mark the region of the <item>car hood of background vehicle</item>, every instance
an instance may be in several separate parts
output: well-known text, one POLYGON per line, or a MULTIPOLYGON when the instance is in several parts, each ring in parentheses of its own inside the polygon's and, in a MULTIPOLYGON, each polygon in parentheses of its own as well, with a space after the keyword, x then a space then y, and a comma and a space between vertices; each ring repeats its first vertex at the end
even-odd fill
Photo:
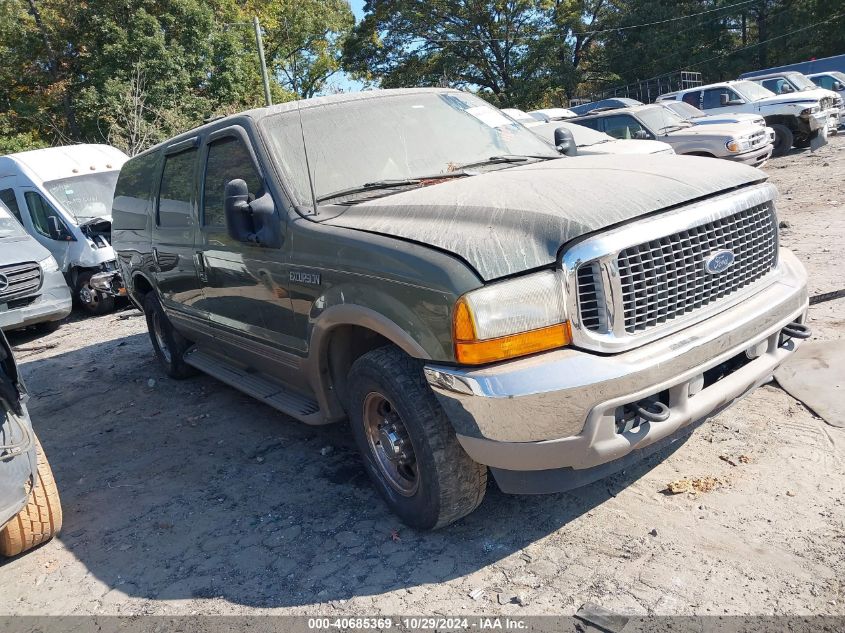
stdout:
POLYGON ((701 139, 701 137, 712 137, 718 139, 725 139, 731 137, 736 137, 745 135, 759 131, 760 127, 747 122, 737 123, 726 123, 703 125, 694 125, 678 130, 673 130, 658 137, 661 139, 669 139, 673 141, 681 140, 686 138, 695 139, 701 139))
POLYGON ((765 179, 765 174, 753 168, 710 158, 671 156, 617 156, 564 158, 494 171, 411 190, 351 206, 338 216, 327 220, 328 224, 392 236, 435 247, 461 257, 486 281, 554 264, 562 245, 578 237, 644 215, 765 179))
POLYGON ((630 139, 628 140, 616 140, 596 143, 591 145, 578 146, 578 155, 605 154, 614 154, 645 155, 666 152, 671 149, 671 146, 663 142, 651 140, 630 139))
POLYGON ((33 238, 28 236, 5 238, 0 238, 0 266, 19 264, 25 262, 39 262, 50 256, 50 252, 33 238))

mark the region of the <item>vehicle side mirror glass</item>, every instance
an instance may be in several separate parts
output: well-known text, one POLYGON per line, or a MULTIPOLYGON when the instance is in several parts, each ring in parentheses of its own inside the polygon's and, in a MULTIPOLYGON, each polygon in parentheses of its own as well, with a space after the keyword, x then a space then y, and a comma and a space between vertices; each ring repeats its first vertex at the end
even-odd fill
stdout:
POLYGON ((729 101, 729 95, 726 93, 721 93, 719 96, 720 105, 724 107, 724 106, 728 105, 729 101))
POLYGON ((564 127, 555 129, 554 134, 554 140, 555 146, 559 153, 569 156, 573 156, 577 155, 577 147, 572 132, 568 129, 564 127))
POLYGON ((634 135, 634 139, 641 140, 647 140, 651 137, 647 131, 640 129, 642 130, 637 130, 634 135))
POLYGON ((833 83, 832 88, 835 91, 843 91, 845 88, 841 82, 837 81, 833 83))

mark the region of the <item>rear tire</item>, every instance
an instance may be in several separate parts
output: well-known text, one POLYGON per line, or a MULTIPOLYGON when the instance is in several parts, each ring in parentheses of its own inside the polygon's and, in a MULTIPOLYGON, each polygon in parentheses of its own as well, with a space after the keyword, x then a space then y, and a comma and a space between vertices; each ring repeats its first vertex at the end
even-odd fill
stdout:
POLYGON ((63 518, 60 500, 52 470, 41 445, 36 436, 37 471, 36 484, 31 493, 27 505, 0 533, 0 555, 11 557, 33 548, 49 540, 60 533, 63 518))
POLYGON ((792 147, 794 142, 794 136, 791 130, 783 124, 772 124, 770 127, 775 131, 775 137, 773 147, 772 157, 778 157, 787 154, 792 147))
POLYGON ((349 372, 349 416, 356 442, 363 457, 365 469, 389 507, 406 525, 421 529, 436 529, 450 524, 475 510, 482 501, 486 490, 487 476, 486 466, 474 462, 463 450, 445 413, 424 378, 421 363, 391 345, 368 352, 355 362, 349 372))
POLYGON ((96 273, 90 272, 86 272, 79 275, 75 293, 75 300, 85 311, 92 315, 96 316, 106 314, 113 311, 115 307, 115 297, 103 293, 96 290, 90 286, 90 279, 96 273))
POLYGON ((191 347, 192 343, 186 339, 173 328, 154 292, 150 290, 144 300, 144 310, 149 333, 153 348, 157 359, 169 377, 176 379, 184 379, 198 374, 196 369, 184 362, 184 354, 191 347))

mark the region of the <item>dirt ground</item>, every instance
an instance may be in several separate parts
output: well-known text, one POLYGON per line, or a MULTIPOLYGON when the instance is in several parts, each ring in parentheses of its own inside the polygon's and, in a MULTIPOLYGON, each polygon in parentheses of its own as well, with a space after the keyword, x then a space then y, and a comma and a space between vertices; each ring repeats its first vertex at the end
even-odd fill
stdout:
MULTIPOLYGON (((55 471, 65 510, 64 530, 58 540, 0 566, 0 614, 473 614, 571 614, 587 601, 627 614, 845 614, 845 485, 845 430, 829 426, 776 386, 765 386, 697 430, 687 442, 624 473, 570 493, 538 497, 503 496, 492 483, 482 507, 471 516, 434 534, 405 529, 387 510, 367 481, 346 426, 305 427, 206 376, 180 382, 166 378, 154 361, 143 318, 135 310, 94 319, 76 316, 52 336, 12 336, 32 398, 29 411, 55 471), (707 479, 704 492, 667 495, 660 491, 683 477, 707 479)), ((845 288, 841 254, 845 236, 845 137, 837 137, 815 154, 799 150, 764 167, 781 192, 782 241, 807 264, 812 294, 845 288)), ((809 321, 818 340, 845 339, 845 298, 813 306, 809 321)))

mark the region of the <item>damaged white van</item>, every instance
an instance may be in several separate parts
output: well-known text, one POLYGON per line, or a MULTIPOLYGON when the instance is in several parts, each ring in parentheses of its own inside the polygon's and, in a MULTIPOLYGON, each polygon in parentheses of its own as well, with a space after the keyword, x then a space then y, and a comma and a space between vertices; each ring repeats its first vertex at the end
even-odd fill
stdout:
POLYGON ((107 145, 81 144, 29 151, 0 157, 0 198, 30 234, 53 254, 73 293, 74 301, 93 314, 103 314, 113 309, 116 297, 124 293, 111 243, 111 204, 116 183, 121 167, 128 157, 118 149, 107 145))

